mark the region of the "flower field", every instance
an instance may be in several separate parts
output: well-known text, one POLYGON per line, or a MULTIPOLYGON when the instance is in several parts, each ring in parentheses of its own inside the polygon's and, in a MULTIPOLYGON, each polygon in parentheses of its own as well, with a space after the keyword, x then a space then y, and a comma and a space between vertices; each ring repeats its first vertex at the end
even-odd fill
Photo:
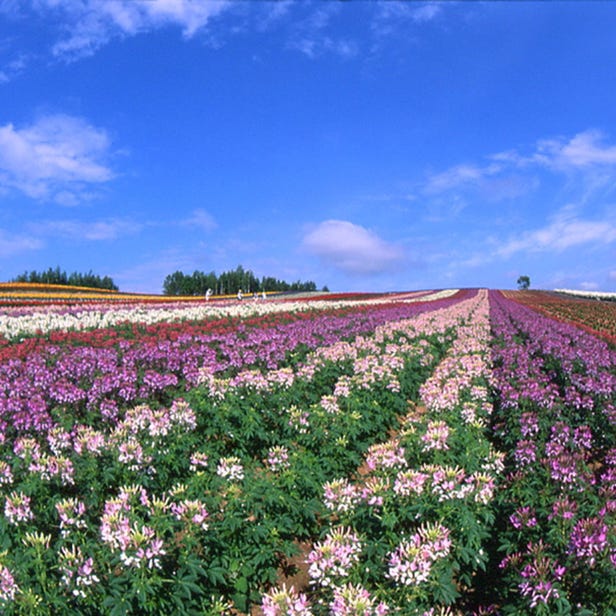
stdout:
POLYGON ((437 616, 504 614, 616 614, 616 352, 608 343, 603 318, 573 299, 569 311, 531 304, 526 294, 481 290, 446 291, 287 300, 146 302, 141 299, 118 301, 6 303, 0 313, 0 614, 124 614, 378 616, 386 614, 437 616))
POLYGON ((512 297, 518 301, 553 318, 580 326, 584 329, 607 340, 616 345, 616 301, 599 301, 583 297, 573 301, 562 296, 538 291, 515 292, 512 297))

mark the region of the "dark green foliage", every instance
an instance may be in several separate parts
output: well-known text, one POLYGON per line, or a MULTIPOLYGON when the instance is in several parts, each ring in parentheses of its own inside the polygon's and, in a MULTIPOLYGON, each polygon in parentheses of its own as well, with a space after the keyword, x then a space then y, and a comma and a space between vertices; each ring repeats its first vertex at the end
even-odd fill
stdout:
POLYGON ((215 294, 221 295, 228 294, 235 294, 241 289, 244 293, 248 293, 265 291, 269 292, 276 291, 282 292, 287 291, 317 291, 316 284, 311 281, 304 282, 298 281, 290 283, 271 277, 263 277, 260 281, 251 270, 246 270, 240 265, 234 270, 226 271, 217 276, 214 271, 206 273, 196 270, 191 274, 184 274, 181 270, 167 276, 163 283, 163 294, 168 295, 204 295, 209 288, 215 294))
POLYGON ((518 289, 521 290, 525 290, 529 289, 530 285, 530 277, 525 275, 521 275, 517 280, 518 289))
POLYGON ((108 276, 101 277, 93 273, 91 270, 86 273, 73 272, 69 275, 57 266, 55 269, 50 267, 48 270, 40 272, 35 271, 25 272, 10 281, 13 282, 21 282, 45 284, 51 284, 71 286, 78 286, 111 290, 118 290, 112 279, 108 276))

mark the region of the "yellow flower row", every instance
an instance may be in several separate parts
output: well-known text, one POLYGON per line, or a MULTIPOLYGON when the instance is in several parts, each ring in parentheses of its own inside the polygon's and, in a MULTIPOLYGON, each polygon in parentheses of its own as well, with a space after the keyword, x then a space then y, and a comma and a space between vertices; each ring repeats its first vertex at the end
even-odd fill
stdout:
POLYGON ((99 288, 95 289, 91 287, 76 286, 55 284, 41 283, 15 282, 0 282, 0 292, 5 291, 15 291, 48 292, 52 293, 56 291, 63 292, 87 292, 101 294, 116 294, 119 292, 112 290, 99 288))

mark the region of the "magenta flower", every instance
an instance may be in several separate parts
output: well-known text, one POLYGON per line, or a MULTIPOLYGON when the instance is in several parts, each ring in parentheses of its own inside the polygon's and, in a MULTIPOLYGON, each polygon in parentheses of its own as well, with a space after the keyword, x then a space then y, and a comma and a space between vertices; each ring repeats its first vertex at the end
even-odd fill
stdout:
POLYGON ((522 528, 532 528, 538 525, 534 510, 528 506, 517 508, 517 510, 508 518, 513 527, 518 530, 522 528))
POLYGON ((594 566, 598 557, 604 553, 609 547, 608 532, 609 530, 607 524, 599 517, 595 517, 579 520, 573 529, 570 539, 570 551, 577 557, 584 560, 590 567, 594 566))

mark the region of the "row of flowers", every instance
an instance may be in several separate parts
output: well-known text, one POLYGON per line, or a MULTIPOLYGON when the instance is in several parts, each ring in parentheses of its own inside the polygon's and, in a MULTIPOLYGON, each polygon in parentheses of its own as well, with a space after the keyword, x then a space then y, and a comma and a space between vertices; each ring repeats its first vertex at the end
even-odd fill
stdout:
POLYGON ((594 335, 598 335, 612 344, 616 344, 616 302, 596 301, 587 298, 567 299, 557 295, 534 291, 525 291, 527 292, 508 293, 507 296, 555 319, 572 323, 594 335))
MULTIPOLYGON (((293 312, 309 310, 329 310, 339 308, 352 308, 360 305, 373 304, 391 304, 393 299, 386 297, 378 297, 370 300, 349 299, 310 301, 283 301, 269 300, 265 301, 219 302, 191 301, 189 305, 184 302, 166 302, 153 305, 149 303, 136 302, 118 307, 108 302, 95 304, 71 306, 59 306, 55 309, 35 307, 28 310, 23 308, 11 311, 5 309, 0 317, 0 334, 8 340, 13 340, 32 335, 44 335, 52 331, 103 329, 126 323, 137 323, 145 325, 164 322, 199 321, 206 319, 237 318, 245 318, 281 312, 293 312)), ((455 295, 458 290, 446 290, 425 294, 410 294, 397 300, 406 302, 421 301, 431 301, 455 295)))
POLYGON ((375 336, 372 349, 364 356, 365 345, 361 345, 361 359, 369 362, 354 362, 353 378, 343 377, 335 385, 335 413, 348 408, 349 392, 365 388, 361 365, 380 362, 398 366, 393 375, 385 377, 385 387, 398 391, 406 389, 395 375, 403 372, 401 366, 413 356, 409 349, 414 331, 441 335, 446 331, 454 337, 444 357, 436 366, 431 376, 421 384, 389 439, 369 446, 358 469, 324 484, 323 499, 329 513, 319 539, 306 556, 310 585, 304 589, 283 584, 265 593, 261 607, 267 616, 310 614, 361 615, 367 616, 394 613, 431 615, 437 613, 490 613, 494 606, 478 606, 474 581, 477 571, 485 569, 488 558, 487 545, 494 519, 491 505, 503 465, 501 456, 493 450, 487 438, 491 409, 488 388, 490 382, 489 329, 487 293, 481 292, 476 298, 437 313, 423 315, 406 324, 398 323, 385 326, 375 336))
POLYGON ((503 490, 499 494, 499 517, 500 563, 493 563, 502 576, 493 583, 503 594, 504 613, 569 614, 607 614, 616 611, 616 392, 616 353, 604 342, 572 326, 549 319, 494 292, 491 298, 491 316, 494 335, 495 392, 498 398, 494 426, 496 440, 507 455, 507 473, 503 490))
POLYGON ((614 354, 606 344, 572 327, 541 316, 497 293, 481 291, 434 301, 331 312, 318 311, 225 322, 200 332, 197 324, 185 323, 66 334, 14 344, 0 366, 0 404, 4 426, 0 452, 0 612, 8 614, 72 614, 252 613, 324 615, 595 614, 614 613, 616 557, 616 428, 614 354), (133 376, 101 393, 100 386, 130 369, 133 376), (28 395, 43 406, 36 422, 36 405, 28 406, 28 395))
POLYGON ((616 300, 616 293, 612 292, 603 292, 583 290, 563 289, 555 289, 554 292, 579 297, 594 299, 604 300, 616 300))
POLYGON ((457 300, 450 298, 431 302, 405 303, 336 312, 284 313, 278 321, 272 321, 271 315, 253 321, 162 324, 143 329, 98 330, 92 334, 75 332, 64 335, 64 344, 58 343, 59 335, 54 335, 47 341, 37 338, 6 348, 6 359, 0 365, 0 426, 4 430, 46 429, 64 418, 72 417, 75 422, 90 414, 112 421, 123 406, 153 399, 165 402, 170 392, 197 385, 203 371, 218 375, 234 374, 246 366, 273 369, 296 356, 301 357, 307 350, 367 331, 386 321, 410 316, 457 300))
MULTIPOLYGON (((382 326, 375 336, 363 335, 316 350, 290 366, 264 373, 276 375, 265 389, 252 371, 242 370, 233 378, 222 379, 202 367, 198 377, 208 387, 197 387, 170 404, 140 404, 127 410, 99 408, 100 415, 74 413, 75 404, 70 402, 56 412, 56 423, 38 426, 35 433, 8 431, 1 448, 0 487, 4 512, 0 519, 0 599, 4 614, 230 613, 230 603, 244 611, 280 578, 279 565, 297 549, 297 540, 312 540, 326 532, 328 509, 323 500, 322 487, 355 469, 374 442, 383 441, 407 406, 407 398, 418 396, 419 389, 450 344, 463 309, 453 301, 450 308, 401 322, 400 327, 385 326, 384 313, 369 324, 382 326)), ((435 560, 448 553, 449 530, 434 523, 417 527, 415 541, 432 547, 435 560)), ((365 591, 336 587, 340 614, 350 593, 357 597, 365 591)), ((392 545, 390 560, 406 545, 402 540, 392 545)), ((469 469, 469 485, 475 494, 480 488, 469 469)), ((399 308, 387 312, 390 318, 402 316, 399 308)), ((439 481, 436 466, 431 483, 439 481)), ((362 544, 368 547, 370 539, 367 532, 362 544)))

